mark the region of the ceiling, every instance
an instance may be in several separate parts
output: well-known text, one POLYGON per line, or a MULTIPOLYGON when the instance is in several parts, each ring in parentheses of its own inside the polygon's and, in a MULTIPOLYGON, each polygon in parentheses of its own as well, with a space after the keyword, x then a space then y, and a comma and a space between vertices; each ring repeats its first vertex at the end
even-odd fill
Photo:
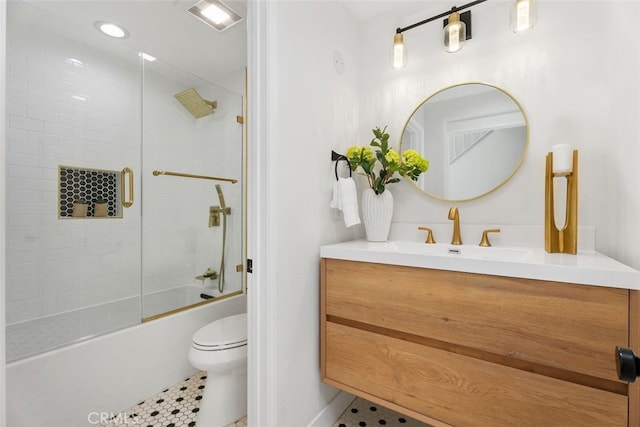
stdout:
MULTIPOLYGON (((129 38, 109 40, 114 44, 127 47, 137 52, 142 51, 184 70, 213 81, 226 77, 245 68, 247 55, 246 31, 246 6, 244 1, 224 1, 245 19, 225 30, 220 32, 200 21, 187 11, 197 0, 25 0, 24 2, 58 16, 70 26, 76 34, 87 34, 81 40, 88 42, 96 37, 97 31, 94 25, 95 21, 109 21, 125 27, 129 33, 129 38)), ((21 0, 9 0, 8 19, 11 19, 11 4, 21 0)), ((45 22, 36 25, 54 25, 45 22)), ((109 38, 101 35, 97 37, 109 38)))
MULTIPOLYGON (((93 24, 97 21, 111 21, 125 27, 129 33, 129 38, 109 41, 120 49, 124 46, 136 52, 143 51, 165 62, 211 81, 218 81, 246 68, 247 60, 246 17, 247 0, 224 0, 245 19, 220 33, 200 21, 186 11, 198 0, 9 0, 9 19, 11 19, 11 3, 27 3, 59 17, 57 31, 65 28, 69 32, 73 31, 75 37, 88 43, 97 37, 109 38, 98 34, 93 24)), ((342 2, 351 14, 355 21, 359 23, 383 14, 388 14, 390 19, 394 21, 394 15, 401 15, 433 7, 448 8, 451 4, 446 0, 343 0, 342 2)), ((42 22, 35 25, 55 25, 48 22, 42 22)))

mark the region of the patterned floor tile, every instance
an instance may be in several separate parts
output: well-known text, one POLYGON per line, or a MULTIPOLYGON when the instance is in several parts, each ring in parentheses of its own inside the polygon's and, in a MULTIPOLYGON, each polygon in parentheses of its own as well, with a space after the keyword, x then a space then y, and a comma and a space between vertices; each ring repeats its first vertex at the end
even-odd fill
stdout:
MULTIPOLYGON (((201 371, 179 383, 114 416, 109 422, 101 424, 101 426, 108 427, 137 426, 148 427, 195 427, 200 404, 206 383, 206 372, 201 371)), ((239 420, 224 427, 247 427, 246 416, 239 420)))
POLYGON ((379 405, 372 403, 360 398, 356 398, 333 425, 333 427, 370 427, 374 426, 397 427, 428 427, 428 425, 390 410, 379 405))
MULTIPOLYGON (((106 427, 138 426, 143 427, 196 427, 197 415, 206 383, 206 372, 200 371, 185 380, 114 416, 111 421, 99 425, 106 427)), ((429 427, 428 425, 357 397, 333 425, 333 427, 363 427, 367 426, 404 427, 429 427)), ((224 427, 248 427, 246 416, 241 419, 224 427)))

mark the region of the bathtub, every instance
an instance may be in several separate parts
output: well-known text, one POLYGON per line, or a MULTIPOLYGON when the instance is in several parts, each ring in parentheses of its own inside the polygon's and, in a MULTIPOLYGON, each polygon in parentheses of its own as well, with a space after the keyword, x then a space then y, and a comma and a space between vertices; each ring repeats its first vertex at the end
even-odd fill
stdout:
POLYGON ((102 412, 117 413, 188 377, 196 371, 188 362, 187 355, 193 333, 200 327, 217 319, 246 311, 246 296, 239 295, 123 329, 38 355, 7 364, 6 375, 7 405, 7 425, 14 427, 85 427, 92 424, 88 420, 91 413, 102 412))
MULTIPOLYGON (((219 298, 223 296, 218 290, 216 283, 211 286, 206 286, 194 284, 190 285, 180 286, 151 293, 147 293, 143 295, 143 304, 142 315, 143 319, 149 319, 161 314, 208 301, 209 300, 202 297, 203 294, 214 298, 219 298)), ((237 290, 231 288, 227 283, 225 294, 229 294, 240 290, 239 285, 237 290)))
MULTIPOLYGON (((6 325, 6 361, 12 362, 59 348, 110 332, 139 324, 141 319, 141 298, 136 296, 65 312, 6 325)), ((208 287, 194 284, 181 286, 145 294, 142 298, 142 319, 152 319, 166 313, 210 301, 201 297, 202 293, 217 298, 222 297, 216 287, 208 287)))

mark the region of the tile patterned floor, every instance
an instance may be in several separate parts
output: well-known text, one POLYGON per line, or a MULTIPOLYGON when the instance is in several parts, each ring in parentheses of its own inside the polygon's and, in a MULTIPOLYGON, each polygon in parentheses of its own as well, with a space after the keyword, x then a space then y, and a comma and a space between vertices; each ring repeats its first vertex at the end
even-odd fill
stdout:
POLYGON ((333 425, 333 427, 371 427, 375 426, 396 427, 428 427, 428 425, 380 406, 357 397, 333 425))
MULTIPOLYGON (((200 371, 185 380, 118 414, 108 422, 99 424, 103 427, 196 427, 196 419, 206 382, 206 372, 200 371)), ((357 397, 331 427, 363 427, 367 426, 404 427, 429 427, 428 425, 357 397)), ((224 427, 247 427, 247 417, 243 418, 224 427)))
MULTIPOLYGON (((101 424, 101 426, 108 427, 135 426, 146 427, 195 427, 197 415, 205 386, 206 372, 201 371, 179 383, 128 409, 113 417, 111 421, 101 424)), ((230 424, 224 427, 247 427, 246 416, 236 422, 230 424)))

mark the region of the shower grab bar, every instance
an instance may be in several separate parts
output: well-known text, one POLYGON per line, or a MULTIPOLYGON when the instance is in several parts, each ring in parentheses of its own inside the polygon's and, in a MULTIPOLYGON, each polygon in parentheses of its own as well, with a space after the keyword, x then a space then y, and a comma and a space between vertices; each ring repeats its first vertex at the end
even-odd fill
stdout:
POLYGON ((229 182, 234 184, 238 182, 238 179, 225 178, 209 176, 201 175, 190 174, 175 172, 155 170, 153 172, 153 176, 165 175, 183 177, 190 178, 205 179, 212 180, 229 182))
POLYGON ((126 166, 121 172, 121 202, 123 207, 128 208, 132 206, 134 202, 134 173, 132 169, 126 166), (129 177, 129 198, 130 199, 126 200, 124 181, 125 183, 125 177, 128 173, 129 177))

